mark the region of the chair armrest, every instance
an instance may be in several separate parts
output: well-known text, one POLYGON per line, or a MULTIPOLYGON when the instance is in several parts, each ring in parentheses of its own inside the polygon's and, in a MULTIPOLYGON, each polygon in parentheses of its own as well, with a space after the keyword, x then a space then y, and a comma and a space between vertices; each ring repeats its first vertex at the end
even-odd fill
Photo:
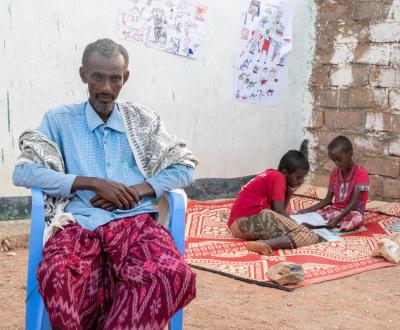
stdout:
POLYGON ((39 263, 42 257, 43 239, 43 234, 45 225, 44 220, 44 197, 42 191, 38 189, 34 188, 32 191, 32 207, 30 228, 29 249, 28 265, 27 284, 27 299, 28 299, 33 290, 37 287, 36 271, 39 263))
POLYGON ((169 230, 180 253, 184 255, 185 226, 186 199, 186 193, 182 190, 174 190, 167 193, 170 207, 169 230))

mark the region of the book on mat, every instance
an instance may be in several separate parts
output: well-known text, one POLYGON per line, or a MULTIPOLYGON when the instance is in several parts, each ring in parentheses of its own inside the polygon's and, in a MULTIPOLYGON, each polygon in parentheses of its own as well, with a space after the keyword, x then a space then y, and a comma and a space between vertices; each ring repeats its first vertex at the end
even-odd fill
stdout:
POLYGON ((312 231, 316 233, 319 236, 323 238, 327 241, 330 242, 337 241, 341 240, 341 237, 338 235, 333 233, 327 229, 323 228, 321 229, 313 229, 312 231))
POLYGON ((309 213, 290 215, 290 218, 300 224, 306 223, 315 226, 321 226, 326 225, 326 221, 319 213, 315 212, 311 212, 309 213))

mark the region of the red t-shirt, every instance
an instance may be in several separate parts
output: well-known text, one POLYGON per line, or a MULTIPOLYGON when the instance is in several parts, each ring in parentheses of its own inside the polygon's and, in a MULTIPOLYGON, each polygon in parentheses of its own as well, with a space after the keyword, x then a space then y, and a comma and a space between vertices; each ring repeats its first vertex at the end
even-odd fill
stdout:
POLYGON ((231 210, 228 225, 229 226, 238 218, 256 214, 265 209, 271 209, 273 201, 285 202, 286 182, 286 178, 284 174, 274 169, 269 169, 258 175, 244 186, 241 189, 237 197, 231 210))
POLYGON ((356 210, 363 214, 365 210, 366 203, 368 199, 369 182, 367 170, 355 162, 349 174, 345 180, 343 177, 342 172, 340 168, 336 168, 331 172, 329 186, 329 191, 333 192, 334 196, 334 201, 333 206, 339 208, 343 209, 347 207, 351 201, 353 194, 355 190, 361 191, 360 198, 356 206, 356 210))

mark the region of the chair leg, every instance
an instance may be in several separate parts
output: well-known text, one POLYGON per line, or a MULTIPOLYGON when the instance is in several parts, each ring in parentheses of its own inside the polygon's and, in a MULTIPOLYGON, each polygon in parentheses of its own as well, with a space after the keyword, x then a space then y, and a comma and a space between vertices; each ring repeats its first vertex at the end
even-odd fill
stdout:
POLYGON ((182 330, 183 328, 183 309, 181 309, 177 312, 176 312, 172 319, 170 321, 168 328, 170 330, 182 330))

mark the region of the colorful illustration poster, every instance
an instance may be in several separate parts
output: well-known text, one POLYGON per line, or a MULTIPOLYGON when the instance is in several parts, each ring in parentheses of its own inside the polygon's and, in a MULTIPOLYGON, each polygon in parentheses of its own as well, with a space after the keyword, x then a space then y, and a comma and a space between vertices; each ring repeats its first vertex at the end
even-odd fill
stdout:
POLYGON ((286 1, 274 0, 244 0, 245 3, 242 15, 243 21, 240 38, 241 42, 235 73, 235 98, 240 101, 270 105, 278 105, 280 101, 282 89, 282 83, 285 55, 292 50, 292 9, 286 1))
POLYGON ((121 2, 117 25, 117 32, 121 38, 131 41, 139 42, 151 47, 176 54, 193 58, 196 58, 200 45, 204 23, 206 19, 207 7, 203 6, 196 0, 122 0, 121 2))

